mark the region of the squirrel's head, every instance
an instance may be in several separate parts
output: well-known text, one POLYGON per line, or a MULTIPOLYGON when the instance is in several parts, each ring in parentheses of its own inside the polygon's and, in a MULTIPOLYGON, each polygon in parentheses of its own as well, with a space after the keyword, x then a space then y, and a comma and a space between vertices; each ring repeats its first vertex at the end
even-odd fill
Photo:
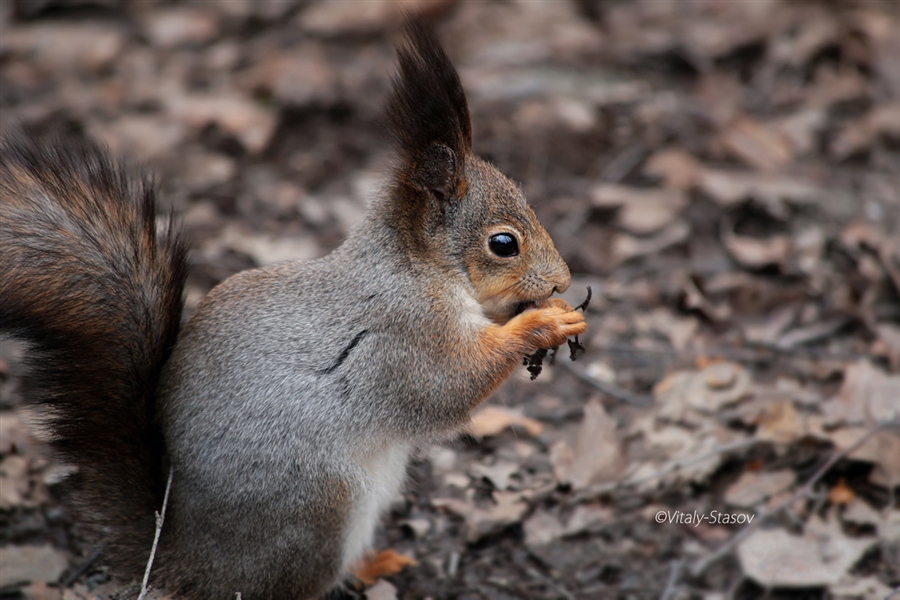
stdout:
POLYGON ((439 266, 464 271, 487 317, 501 323, 568 287, 570 279, 568 267, 559 255, 551 239, 527 203, 520 189, 499 171, 473 154, 471 125, 466 98, 457 73, 431 30, 411 18, 406 24, 404 40, 398 51, 399 72, 387 110, 398 158, 386 209, 389 224, 415 256, 439 266))

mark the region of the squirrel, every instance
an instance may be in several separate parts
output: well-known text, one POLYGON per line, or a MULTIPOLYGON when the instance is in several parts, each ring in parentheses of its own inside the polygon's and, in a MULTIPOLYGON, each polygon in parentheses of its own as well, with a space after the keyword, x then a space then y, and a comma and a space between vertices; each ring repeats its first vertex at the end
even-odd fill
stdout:
POLYGON ((459 431, 476 408, 533 352, 558 345, 586 330, 584 315, 553 295, 569 287, 570 272, 517 185, 473 153, 469 110, 459 76, 430 28, 409 18, 398 51, 399 71, 385 109, 396 157, 384 189, 343 244, 322 259, 244 270, 213 288, 182 327, 187 245, 177 225, 158 225, 156 191, 149 178, 136 176, 91 142, 38 141, 17 133, 0 142, 0 330, 29 342, 30 397, 60 455, 79 468, 73 478, 75 507, 117 574, 138 578, 146 568, 169 473, 171 488, 151 575, 154 587, 191 598, 320 598, 339 585, 369 550, 380 515, 402 487, 411 450, 459 431))

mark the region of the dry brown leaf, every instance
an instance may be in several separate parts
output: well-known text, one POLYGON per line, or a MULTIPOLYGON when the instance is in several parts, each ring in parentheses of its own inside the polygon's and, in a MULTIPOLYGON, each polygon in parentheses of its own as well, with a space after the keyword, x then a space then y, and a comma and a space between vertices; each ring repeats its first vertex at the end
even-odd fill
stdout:
POLYGON ((510 427, 520 428, 533 437, 539 436, 543 430, 543 426, 540 422, 525 416, 518 410, 495 406, 487 406, 473 416, 466 430, 471 435, 478 437, 496 436, 510 427))
POLYGON ((559 517, 544 510, 537 510, 524 522, 524 529, 526 537, 526 543, 531 546, 544 545, 565 537, 577 535, 589 530, 597 525, 610 522, 614 516, 613 510, 597 504, 578 505, 569 517, 562 522, 559 517))
MULTIPOLYGON (((890 488, 900 484, 900 427, 892 427, 878 432, 870 438, 864 444, 849 455, 851 459, 873 463, 875 467, 870 474, 870 479, 874 484, 890 488)), ((828 438, 835 446, 838 451, 850 446, 865 435, 869 430, 864 427, 844 427, 828 433, 828 438)))
POLYGON ((477 463, 471 467, 470 472, 473 476, 486 479, 491 482, 494 488, 498 490, 506 490, 510 485, 511 477, 520 469, 520 465, 512 461, 498 460, 492 465, 486 465, 481 463, 477 463))
POLYGON ((27 457, 16 455, 8 455, 0 463, 0 509, 7 510, 23 505, 28 497, 31 489, 31 484, 29 472, 29 461, 27 457))
POLYGON ((618 222, 627 230, 639 235, 647 235, 658 231, 672 222, 687 203, 687 198, 682 191, 670 189, 645 189, 615 185, 603 184, 595 187, 591 192, 593 206, 611 208, 619 207, 618 222))
POLYGON ((873 356, 881 356, 887 359, 890 365, 891 371, 896 372, 900 371, 900 327, 887 323, 879 323, 875 325, 875 331, 879 338, 872 344, 871 349, 873 356))
POLYGON ((528 505, 523 499, 522 493, 496 491, 493 495, 495 503, 485 510, 469 502, 456 499, 435 499, 431 502, 435 507, 444 509, 464 519, 466 523, 466 539, 470 542, 476 542, 484 537, 500 531, 511 525, 519 522, 528 510, 528 505))
POLYGON ((15 449, 20 453, 25 453, 33 442, 30 437, 27 426, 20 417, 18 412, 5 410, 0 412, 0 455, 11 454, 15 449))
POLYGON ((875 140, 881 136, 895 139, 900 138, 900 102, 877 107, 861 120, 847 123, 832 142, 830 148, 832 155, 839 159, 844 159, 852 155, 869 150, 875 140))
POLYGON ((770 207, 774 207, 776 215, 784 212, 781 207, 787 202, 806 205, 819 202, 830 195, 829 191, 796 177, 787 177, 720 169, 702 168, 699 176, 698 187, 721 206, 729 207, 750 199, 756 200, 770 207))
POLYGON ((741 265, 753 269, 760 269, 765 267, 774 266, 782 268, 786 265, 792 250, 792 239, 786 235, 776 235, 763 239, 737 235, 730 226, 723 226, 722 235, 722 240, 732 257, 741 265))
POLYGON ((728 453, 722 449, 745 443, 742 438, 726 428, 715 425, 708 417, 699 418, 688 427, 683 427, 649 413, 634 421, 629 434, 643 437, 643 447, 649 458, 637 467, 630 465, 628 475, 623 483, 634 482, 641 489, 650 491, 661 486, 676 485, 687 481, 702 482, 721 465, 728 453))
POLYGON ((896 595, 896 589, 892 589, 888 587, 874 576, 859 578, 853 577, 848 580, 829 587, 828 591, 829 597, 838 600, 895 600, 891 597, 896 595))
POLYGON ((37 581, 21 589, 21 594, 28 600, 68 600, 64 595, 63 591, 56 587, 50 587, 45 581, 37 581))
POLYGON ((654 235, 648 238, 637 238, 628 234, 620 233, 613 238, 613 259, 616 264, 635 258, 658 252, 685 241, 690 233, 690 227, 685 221, 678 219, 654 235))
POLYGON ((900 418, 900 375, 889 375, 866 360, 849 365, 846 369, 842 385, 837 395, 837 399, 845 408, 846 417, 848 421, 868 424, 886 422, 900 418))
POLYGON ((791 469, 772 472, 763 472, 745 471, 738 480, 727 489, 724 496, 725 502, 732 506, 751 509, 757 507, 770 498, 790 488, 796 481, 796 475, 791 469))
POLYGON ((618 480, 624 467, 624 460, 621 450, 615 421, 608 416, 599 401, 595 398, 586 405, 584 411, 584 419, 577 435, 574 449, 569 450, 565 442, 558 442, 551 451, 551 461, 558 481, 572 484, 573 489, 581 489, 597 484, 618 480))
POLYGON ((725 362, 716 362, 699 371, 677 371, 670 374, 654 387, 654 396, 660 408, 659 415, 674 420, 690 420, 687 410, 692 409, 702 413, 713 414, 725 407, 738 403, 752 396, 752 381, 749 373, 737 363, 725 362))
POLYGON ((817 137, 827 123, 827 112, 821 108, 806 108, 771 123, 774 129, 791 144, 796 154, 807 154, 816 151, 817 137))
POLYGON ((686 349, 690 341, 695 337, 699 324, 698 318, 692 316, 684 317, 675 317, 671 311, 665 308, 658 308, 648 313, 641 313, 635 316, 635 322, 639 330, 646 331, 655 331, 668 337, 674 348, 680 351, 686 349))
POLYGON ((397 590, 395 586, 389 582, 382 579, 364 592, 366 600, 397 600, 397 590))
POLYGON ((665 187, 674 189, 687 191, 694 187, 699 179, 700 171, 700 164, 692 155, 682 149, 668 149, 656 152, 647 159, 644 169, 645 173, 652 177, 661 177, 665 187))
POLYGON ((40 545, 16 546, 12 545, 0 548, 0 563, 3 567, 0 571, 0 588, 35 581, 56 582, 69 565, 68 555, 48 545, 40 545))
POLYGON ((876 526, 882 522, 882 516, 867 503, 857 498, 849 504, 841 514, 842 521, 859 525, 869 525, 876 526))
POLYGON ((772 172, 781 170, 793 161, 794 155, 792 144, 775 129, 767 126, 747 116, 740 116, 720 135, 723 146, 734 156, 750 166, 765 172, 772 172))
POLYGON ((151 43, 157 47, 166 48, 173 48, 179 46, 194 46, 206 43, 220 34, 220 30, 217 12, 203 8, 196 8, 180 7, 166 10, 154 11, 148 11, 144 20, 144 32, 151 43))
POLYGON ((813 516, 807 524, 806 530, 802 536, 792 535, 782 529, 757 529, 738 545, 737 553, 745 575, 765 587, 816 587, 833 585, 841 581, 849 570, 875 542, 875 538, 849 538, 841 530, 839 522, 826 524, 813 516))
POLYGON ((268 142, 276 126, 275 113, 237 94, 231 95, 192 94, 194 95, 173 95, 166 97, 166 109, 176 121, 185 123, 196 130, 200 130, 212 124, 216 124, 240 139, 241 143, 253 154, 262 150, 268 142))
POLYGON ((741 323, 744 339, 750 342, 769 345, 774 345, 786 329, 792 325, 798 317, 801 310, 801 306, 793 305, 778 308, 762 317, 741 323))
POLYGON ((804 420, 795 407, 793 401, 785 400, 767 405, 763 413, 758 420, 757 437, 762 440, 769 441, 779 444, 789 444, 801 438, 807 434, 807 428, 804 420))

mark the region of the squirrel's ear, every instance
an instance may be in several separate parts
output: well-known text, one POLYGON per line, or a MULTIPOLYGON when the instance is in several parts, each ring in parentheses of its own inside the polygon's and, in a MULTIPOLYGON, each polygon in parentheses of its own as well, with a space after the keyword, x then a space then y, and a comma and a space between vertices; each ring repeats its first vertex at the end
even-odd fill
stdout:
POLYGON ((465 194, 466 187, 462 172, 466 153, 470 152, 472 144, 471 123, 466 99, 458 74, 433 33, 419 21, 409 17, 405 24, 403 41, 398 48, 399 73, 394 82, 393 92, 387 106, 387 113, 400 162, 398 177, 420 189, 434 192, 439 199, 457 198, 465 194))

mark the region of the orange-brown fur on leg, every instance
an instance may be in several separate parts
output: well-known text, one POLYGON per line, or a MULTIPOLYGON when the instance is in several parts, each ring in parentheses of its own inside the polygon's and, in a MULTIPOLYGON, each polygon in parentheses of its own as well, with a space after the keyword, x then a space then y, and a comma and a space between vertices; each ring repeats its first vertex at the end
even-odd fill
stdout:
POLYGON ((378 579, 396 574, 407 566, 414 566, 418 564, 416 560, 411 557, 399 553, 392 549, 387 549, 380 552, 367 554, 354 568, 353 574, 358 580, 367 585, 374 585, 378 579))

